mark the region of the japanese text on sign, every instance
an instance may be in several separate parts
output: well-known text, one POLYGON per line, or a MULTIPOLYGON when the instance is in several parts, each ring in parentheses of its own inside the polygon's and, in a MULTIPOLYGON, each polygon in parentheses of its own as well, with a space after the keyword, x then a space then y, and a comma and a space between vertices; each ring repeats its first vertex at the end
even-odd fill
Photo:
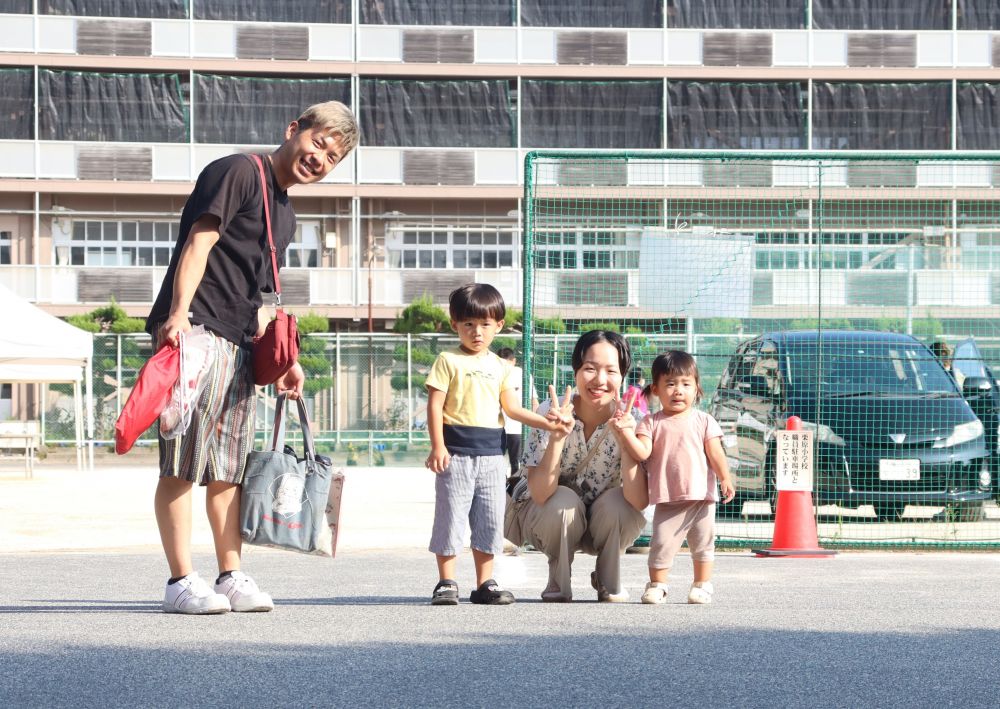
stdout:
POLYGON ((790 431, 780 430, 775 432, 776 440, 776 489, 788 491, 813 491, 813 432, 806 430, 790 431))

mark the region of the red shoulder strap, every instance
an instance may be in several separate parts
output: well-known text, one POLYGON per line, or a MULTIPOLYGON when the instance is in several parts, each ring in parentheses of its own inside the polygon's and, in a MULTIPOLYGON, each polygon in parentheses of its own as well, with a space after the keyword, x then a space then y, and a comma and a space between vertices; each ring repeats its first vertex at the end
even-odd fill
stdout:
POLYGON ((266 182, 266 178, 261 158, 255 154, 251 154, 250 157, 256 163, 259 173, 262 190, 266 228, 270 253, 275 289, 275 300, 276 306, 281 306, 280 295, 281 297, 280 280, 278 274, 278 268, 276 256, 276 249, 274 245, 269 210, 269 196, 266 182))

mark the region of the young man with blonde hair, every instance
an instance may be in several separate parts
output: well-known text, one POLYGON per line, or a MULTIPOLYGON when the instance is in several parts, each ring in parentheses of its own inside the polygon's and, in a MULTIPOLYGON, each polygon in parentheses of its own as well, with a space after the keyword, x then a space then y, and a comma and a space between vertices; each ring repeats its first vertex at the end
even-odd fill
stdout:
MULTIPOLYGON (((246 459, 254 438, 255 399, 251 355, 252 340, 261 329, 261 292, 273 290, 260 172, 248 155, 231 155, 212 162, 202 171, 182 213, 178 241, 145 328, 158 344, 178 344, 179 334, 202 324, 213 336, 212 361, 204 394, 199 398, 189 430, 174 440, 159 439, 160 477, 154 500, 155 513, 170 572, 162 607, 165 612, 197 614, 272 610, 273 602, 241 568, 240 491, 246 459), (191 555, 192 484, 206 485, 206 509, 214 540, 219 573, 213 589, 194 572, 191 555)), ((296 218, 286 191, 293 185, 318 182, 331 172, 358 143, 358 127, 352 112, 342 103, 331 101, 309 107, 285 128, 283 142, 272 154, 260 156, 264 167, 271 224, 279 264, 296 231, 296 218)), ((301 395, 305 375, 298 363, 276 383, 277 391, 295 399, 301 395)))

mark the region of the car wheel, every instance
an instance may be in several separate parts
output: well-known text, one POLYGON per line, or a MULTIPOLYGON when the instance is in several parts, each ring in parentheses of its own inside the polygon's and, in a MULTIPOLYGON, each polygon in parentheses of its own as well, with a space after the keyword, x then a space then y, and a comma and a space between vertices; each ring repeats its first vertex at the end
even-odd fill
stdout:
POLYGON ((952 519, 958 522, 978 522, 984 519, 984 510, 982 501, 970 501, 966 502, 953 503, 946 508, 946 518, 952 519))
POLYGON ((877 502, 873 504, 878 521, 882 522, 891 521, 899 521, 900 518, 905 508, 905 503, 899 502, 877 502))

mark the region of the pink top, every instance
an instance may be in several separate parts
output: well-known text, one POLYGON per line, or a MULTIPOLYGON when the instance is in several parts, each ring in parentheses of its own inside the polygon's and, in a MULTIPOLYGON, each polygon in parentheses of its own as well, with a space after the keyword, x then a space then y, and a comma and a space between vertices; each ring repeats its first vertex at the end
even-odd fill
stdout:
POLYGON ((644 396, 642 396, 642 388, 635 385, 630 385, 626 390, 623 400, 627 401, 628 399, 634 392, 636 396, 634 407, 643 416, 648 415, 648 405, 644 396))
POLYGON ((650 504, 673 502, 708 500, 718 502, 719 498, 716 473, 709 467, 704 444, 710 439, 722 436, 722 431, 717 421, 710 415, 698 409, 691 409, 687 414, 667 416, 661 411, 641 419, 636 428, 636 435, 644 435, 652 440, 652 453, 644 465, 647 472, 650 504))

